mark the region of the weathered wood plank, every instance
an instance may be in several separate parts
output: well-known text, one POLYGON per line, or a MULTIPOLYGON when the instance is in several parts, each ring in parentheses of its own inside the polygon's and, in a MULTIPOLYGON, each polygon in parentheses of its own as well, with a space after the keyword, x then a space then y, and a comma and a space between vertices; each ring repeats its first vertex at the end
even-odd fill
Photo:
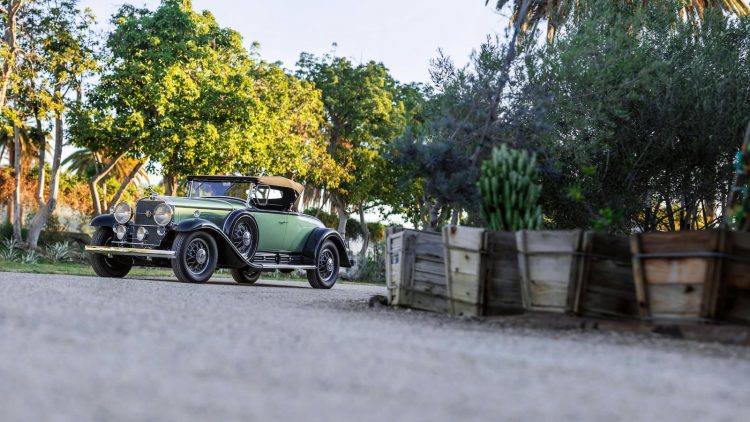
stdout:
POLYGON ((529 273, 530 280, 537 281, 541 281, 551 283, 561 283, 567 286, 570 281, 570 275, 571 269, 574 264, 574 254, 568 254, 566 255, 532 255, 528 257, 529 273))
POLYGON ((651 284, 649 287, 649 306, 651 310, 651 315, 655 317, 667 317, 677 315, 683 315, 696 318, 701 317, 701 307, 703 300, 703 292, 704 288, 703 284, 651 284))
POLYGON ((389 304, 433 311, 445 312, 447 308, 447 292, 444 272, 442 238, 439 233, 418 231, 405 229, 397 232, 389 231, 386 241, 386 281, 389 304))
POLYGON ((575 252, 578 248, 578 243, 580 240, 581 232, 577 230, 567 231, 550 230, 532 231, 523 231, 526 238, 526 246, 525 253, 531 254, 540 253, 570 253, 575 252))
POLYGON ((664 258, 644 259, 643 265, 646 282, 649 284, 663 284, 667 283, 671 284, 675 283, 690 284, 702 283, 706 280, 709 262, 707 258, 699 257, 695 258, 668 259, 664 258))

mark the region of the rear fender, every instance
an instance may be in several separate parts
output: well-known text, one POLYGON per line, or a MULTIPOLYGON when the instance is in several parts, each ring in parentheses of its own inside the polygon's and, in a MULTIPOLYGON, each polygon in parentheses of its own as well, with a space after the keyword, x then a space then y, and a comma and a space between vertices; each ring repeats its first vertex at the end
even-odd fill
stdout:
POLYGON ((341 267, 351 267, 352 265, 348 257, 344 241, 341 235, 335 230, 328 228, 317 228, 312 231, 308 237, 302 252, 303 256, 308 259, 313 263, 317 262, 317 255, 321 247, 325 241, 330 240, 333 242, 337 249, 341 267))

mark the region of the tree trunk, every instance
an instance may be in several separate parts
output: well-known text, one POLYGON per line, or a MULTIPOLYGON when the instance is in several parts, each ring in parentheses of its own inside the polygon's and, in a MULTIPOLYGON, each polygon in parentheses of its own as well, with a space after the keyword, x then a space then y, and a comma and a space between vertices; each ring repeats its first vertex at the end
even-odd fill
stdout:
POLYGON ((5 25, 3 29, 4 35, 3 40, 6 45, 7 51, 5 55, 5 59, 2 64, 2 71, 0 74, 0 111, 4 110, 7 100, 7 96, 10 84, 11 77, 15 71, 16 65, 16 60, 18 55, 17 34, 17 13, 27 0, 12 0, 7 3, 7 16, 5 20, 5 25))
POLYGON ((119 155, 95 177, 89 181, 89 188, 91 193, 95 216, 103 213, 102 203, 100 199, 97 187, 97 184, 107 176, 117 164, 129 151, 133 144, 133 142, 131 142, 120 155, 119 155))
POLYGON ((49 218, 56 208, 59 191, 59 184, 61 169, 61 159, 64 140, 63 137, 63 122, 61 112, 57 112, 55 118, 55 145, 53 153, 52 169, 48 199, 46 203, 41 202, 38 211, 32 220, 29 226, 28 237, 28 247, 31 249, 37 249, 39 237, 49 218))
POLYGON ((458 225, 461 209, 460 207, 456 207, 452 212, 451 220, 450 224, 453 226, 457 226, 458 225))
POLYGON ((497 110, 501 102, 502 93, 509 79, 511 65, 516 56, 516 46, 518 37, 526 22, 528 11, 532 2, 531 0, 523 0, 519 9, 518 18, 515 23, 513 35, 508 43, 508 48, 500 72, 498 85, 492 97, 491 102, 486 121, 484 122, 478 144, 473 153, 470 160, 470 168, 476 168, 479 158, 489 134, 490 127, 497 117, 497 110))
POLYGON ((165 190, 165 196, 174 196, 176 191, 176 179, 174 175, 168 173, 163 175, 163 182, 165 190))
POLYGON ((346 239, 346 225, 349 217, 346 211, 346 205, 341 197, 338 194, 334 195, 333 194, 338 218, 338 227, 337 229, 344 239, 346 239))
POLYGON ((120 187, 112 199, 111 204, 117 205, 129 184, 131 183, 144 165, 146 160, 140 162, 135 166, 122 183, 120 187))
POLYGON ((366 223, 364 213, 364 208, 361 202, 358 206, 359 219, 362 230, 362 240, 363 244, 359 254, 358 265, 357 273, 354 278, 358 278, 359 276, 364 270, 366 266, 367 258, 367 253, 369 246, 370 235, 369 230, 366 223))
POLYGON ((667 193, 666 195, 665 193, 666 210, 668 222, 670 231, 676 231, 676 226, 674 216, 674 212, 672 206, 671 196, 667 193))
POLYGON ((13 237, 18 243, 22 242, 22 233, 21 229, 22 225, 21 200, 21 184, 22 180, 21 161, 21 149, 20 130, 14 122, 13 127, 14 151, 14 167, 15 187, 13 197, 13 237))
POLYGON ((42 123, 37 111, 35 114, 36 126, 37 132, 41 137, 40 143, 39 160, 38 166, 39 170, 38 182, 36 196, 37 203, 40 208, 44 205, 45 170, 46 148, 46 140, 42 133, 42 123))

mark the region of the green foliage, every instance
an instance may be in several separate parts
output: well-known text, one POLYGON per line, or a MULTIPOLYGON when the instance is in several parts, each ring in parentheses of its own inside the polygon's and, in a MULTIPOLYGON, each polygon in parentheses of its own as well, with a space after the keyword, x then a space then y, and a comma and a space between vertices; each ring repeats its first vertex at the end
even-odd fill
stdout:
POLYGON ((342 172, 325 153, 326 144, 318 134, 325 115, 319 94, 312 85, 287 74, 278 66, 256 61, 243 47, 240 35, 235 31, 220 27, 210 13, 199 14, 192 10, 189 2, 178 0, 164 0, 156 11, 124 5, 112 19, 115 29, 108 35, 105 68, 99 82, 89 94, 89 100, 71 117, 72 143, 112 156, 125 152, 138 159, 149 157, 151 165, 159 163, 166 174, 177 176, 189 174, 261 173, 282 174, 332 187, 337 185, 342 172))
POLYGON ((314 216, 321 220, 326 227, 336 229, 338 225, 338 219, 336 215, 323 211, 317 208, 308 208, 303 211, 303 213, 309 215, 314 216))
POLYGON ((718 218, 714 211, 726 195, 727 183, 731 178, 733 158, 741 142, 743 130, 750 114, 750 104, 745 100, 750 94, 750 22, 747 17, 728 17, 707 9, 700 24, 679 18, 680 2, 653 2, 648 6, 634 9, 618 3, 592 2, 590 7, 562 26, 554 45, 537 48, 527 56, 518 73, 525 76, 520 103, 537 103, 542 111, 542 124, 526 123, 532 149, 540 152, 544 190, 542 198, 545 215, 554 227, 569 228, 601 224, 600 210, 620 210, 624 218, 613 218, 611 230, 629 232, 636 228, 643 231, 687 229, 712 226, 718 218))
POLYGON ((367 255, 362 268, 357 275, 357 279, 352 280, 356 282, 380 284, 385 284, 385 242, 380 241, 372 244, 372 253, 367 255))
POLYGON ((326 137, 328 155, 347 172, 336 192, 346 205, 368 202, 377 196, 377 192, 383 184, 382 176, 387 164, 382 155, 385 147, 403 131, 405 123, 405 109, 400 97, 399 86, 382 63, 368 62, 356 66, 348 58, 327 56, 319 58, 303 52, 298 63, 298 76, 313 83, 321 93, 328 122, 323 131, 326 137))
POLYGON ((7 261, 14 261, 18 259, 20 252, 19 246, 17 241, 11 237, 5 237, 2 242, 0 246, 0 260, 7 261))
POLYGON ((39 253, 34 250, 29 250, 21 253, 19 257, 19 262, 26 264, 35 264, 39 262, 40 257, 39 253))
POLYGON ((526 151, 509 148, 504 144, 492 150, 491 159, 484 161, 481 165, 480 175, 478 184, 481 196, 481 214, 491 230, 512 231, 525 229, 534 230, 542 228, 542 212, 539 200, 542 188, 538 182, 539 176, 535 154, 530 154, 526 151))
POLYGON ((72 248, 70 242, 57 242, 47 246, 45 249, 46 258, 53 263, 57 263, 63 261, 71 261, 71 256, 72 248))

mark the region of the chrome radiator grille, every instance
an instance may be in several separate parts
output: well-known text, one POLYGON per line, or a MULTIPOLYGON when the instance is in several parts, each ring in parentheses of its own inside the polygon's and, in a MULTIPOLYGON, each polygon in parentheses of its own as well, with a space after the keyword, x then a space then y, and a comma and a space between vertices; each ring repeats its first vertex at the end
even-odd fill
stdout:
POLYGON ((156 224, 153 218, 153 213, 157 206, 164 202, 159 200, 144 199, 137 202, 135 210, 134 221, 135 225, 155 226, 156 224))

